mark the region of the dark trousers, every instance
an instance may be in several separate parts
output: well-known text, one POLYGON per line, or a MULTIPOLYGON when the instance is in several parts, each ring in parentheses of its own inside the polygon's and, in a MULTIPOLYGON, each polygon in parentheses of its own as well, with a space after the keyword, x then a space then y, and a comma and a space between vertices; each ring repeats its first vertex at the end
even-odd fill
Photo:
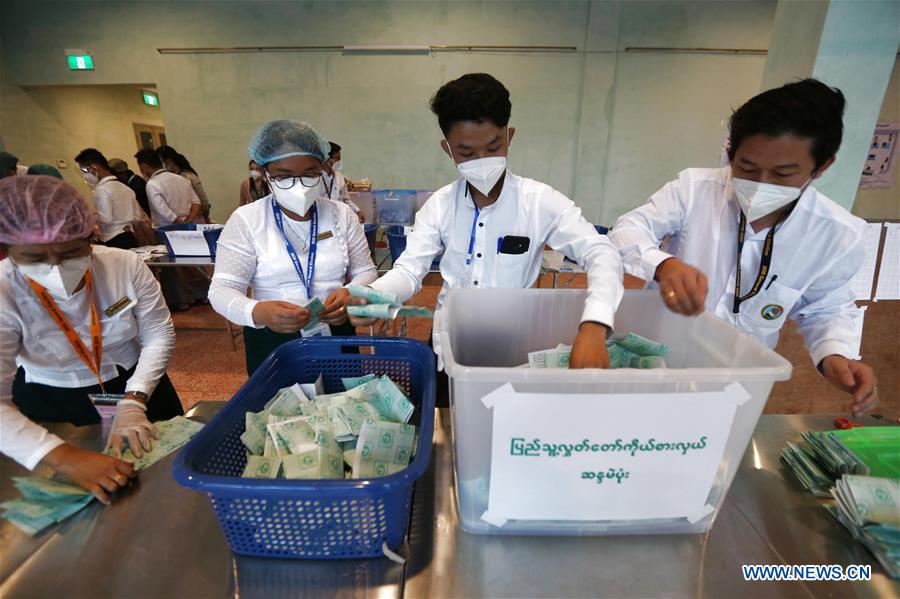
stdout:
POLYGON ((105 242, 104 245, 108 247, 112 247, 122 249, 130 249, 138 247, 140 245, 132 232, 126 231, 105 242))
MULTIPOLYGON (((87 395, 103 393, 99 384, 77 388, 56 387, 33 382, 26 383, 24 370, 20 367, 17 371, 13 385, 13 401, 24 415, 35 422, 66 422, 79 426, 100 423, 100 417, 87 395)), ((184 413, 180 400, 168 376, 164 374, 148 401, 147 419, 151 421, 166 420, 184 413)), ((133 373, 135 366, 128 370, 118 366, 119 376, 103 383, 107 393, 120 394, 125 392, 126 383, 133 373)))
MULTIPOLYGON (((449 378, 445 371, 441 370, 436 370, 435 388, 436 396, 436 407, 442 407, 446 408, 449 407, 449 378)), ((433 351, 433 337, 429 334, 428 345, 433 351)))
MULTIPOLYGON (((244 340, 246 363, 248 376, 252 375, 267 357, 281 345, 287 342, 301 337, 299 333, 278 333, 266 328, 259 329, 250 327, 244 327, 244 340)), ((332 336, 351 337, 356 335, 355 329, 349 321, 341 325, 331 327, 332 336)), ((355 348, 351 348, 356 350, 348 353, 359 353, 355 348)))

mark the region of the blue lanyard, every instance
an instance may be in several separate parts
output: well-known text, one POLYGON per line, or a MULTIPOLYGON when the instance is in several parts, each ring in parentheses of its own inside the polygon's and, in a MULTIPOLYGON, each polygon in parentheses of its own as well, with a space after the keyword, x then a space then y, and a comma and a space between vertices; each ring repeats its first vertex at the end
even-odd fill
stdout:
POLYGON ((284 232, 283 219, 281 210, 273 196, 271 201, 272 205, 273 213, 276 223, 283 237, 286 249, 295 269, 304 285, 306 289, 308 298, 312 299, 312 290, 317 248, 318 225, 317 206, 314 204, 312 208, 312 214, 310 224, 310 238, 307 271, 305 278, 297 253, 284 232))
POLYGON ((476 203, 475 208, 475 214, 471 231, 470 241, 469 243, 466 261, 467 266, 471 264, 473 258, 474 244, 475 240, 476 228, 480 212, 480 211, 476 203))

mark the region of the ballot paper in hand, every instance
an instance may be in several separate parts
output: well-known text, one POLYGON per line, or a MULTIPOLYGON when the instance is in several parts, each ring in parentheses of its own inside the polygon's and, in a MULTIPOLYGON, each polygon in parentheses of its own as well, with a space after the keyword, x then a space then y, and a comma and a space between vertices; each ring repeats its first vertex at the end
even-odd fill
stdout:
POLYGON ((433 313, 426 308, 415 306, 402 305, 398 298, 395 294, 379 291, 369 287, 353 284, 347 287, 353 297, 365 299, 369 304, 362 306, 347 306, 348 315, 364 318, 371 318, 391 320, 401 317, 412 317, 433 318, 433 313))
MULTIPOLYGON (((203 428, 203 424, 182 416, 176 416, 170 420, 154 423, 160 434, 160 439, 154 440, 152 450, 143 452, 141 457, 135 457, 130 448, 123 451, 121 459, 133 464, 136 471, 144 470, 183 446, 203 428)), ((104 452, 110 455, 114 455, 111 447, 104 452)))

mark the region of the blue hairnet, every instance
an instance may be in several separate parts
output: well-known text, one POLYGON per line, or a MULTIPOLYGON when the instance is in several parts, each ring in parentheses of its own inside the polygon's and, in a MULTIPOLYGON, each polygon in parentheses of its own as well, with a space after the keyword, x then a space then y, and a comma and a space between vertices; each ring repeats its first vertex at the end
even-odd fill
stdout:
POLYGON ((305 122, 289 120, 276 120, 268 123, 259 128, 249 143, 248 150, 250 158, 258 164, 263 165, 290 156, 312 156, 322 161, 327 160, 329 149, 329 142, 311 126, 305 122))

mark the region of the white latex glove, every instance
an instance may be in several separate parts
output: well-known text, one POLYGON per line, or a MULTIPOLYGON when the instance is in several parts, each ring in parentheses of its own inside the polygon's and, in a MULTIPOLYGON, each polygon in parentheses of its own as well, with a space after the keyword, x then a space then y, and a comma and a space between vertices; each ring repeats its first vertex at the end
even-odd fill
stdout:
POLYGON ((160 439, 158 429, 146 418, 146 406, 137 400, 124 399, 118 402, 116 411, 108 441, 107 446, 114 449, 116 457, 121 458, 125 440, 135 457, 141 457, 144 451, 150 451, 152 447, 151 438, 160 439))

